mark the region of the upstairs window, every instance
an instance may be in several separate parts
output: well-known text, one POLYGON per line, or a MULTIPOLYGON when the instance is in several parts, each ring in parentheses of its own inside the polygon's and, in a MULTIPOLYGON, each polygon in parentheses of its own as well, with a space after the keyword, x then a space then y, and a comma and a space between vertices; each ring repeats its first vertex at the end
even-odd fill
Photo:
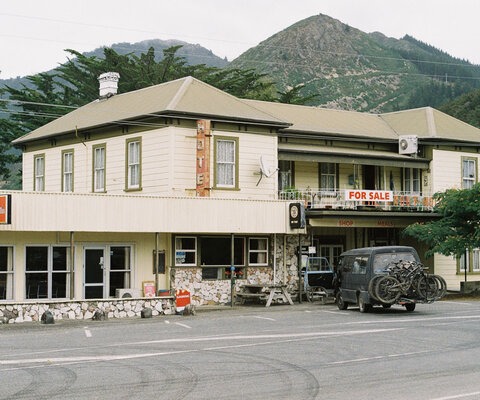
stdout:
POLYGON ((473 158, 462 158, 462 189, 468 189, 472 188, 477 181, 477 160, 473 158))
POLYGON ((62 192, 73 192, 73 150, 65 150, 62 154, 62 192))
POLYGON ((320 187, 321 191, 328 191, 332 192, 336 191, 337 185, 337 178, 338 174, 337 169, 337 164, 333 163, 320 163, 319 166, 320 183, 320 187))
POLYGON ((98 145, 93 148, 93 192, 105 192, 106 188, 105 186, 106 178, 106 173, 105 169, 106 165, 106 145, 98 145))
POLYGON ((45 157, 42 153, 42 155, 36 155, 34 158, 34 191, 44 191, 45 189, 45 157))
POLYGON ((278 177, 278 182, 279 190, 281 191, 293 188, 294 186, 294 162, 286 160, 280 160, 278 163, 279 168, 278 177))
POLYGON ((137 190, 141 189, 141 143, 140 139, 131 139, 127 141, 127 155, 126 176, 127 174, 126 183, 126 190, 137 190))
POLYGON ((218 188, 225 188, 234 189, 238 188, 238 138, 215 137, 215 186, 218 188))
POLYGON ((404 190, 405 192, 416 193, 420 193, 421 189, 420 190, 421 175, 420 170, 417 168, 405 168, 404 171, 404 190))

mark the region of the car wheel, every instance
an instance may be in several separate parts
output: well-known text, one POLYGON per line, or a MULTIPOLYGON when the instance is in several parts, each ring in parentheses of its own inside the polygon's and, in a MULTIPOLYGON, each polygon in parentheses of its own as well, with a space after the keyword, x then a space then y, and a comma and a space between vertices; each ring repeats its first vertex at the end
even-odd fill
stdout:
POLYGON ((339 310, 346 310, 348 307, 348 303, 344 301, 342 296, 340 292, 337 295, 336 299, 336 303, 339 310))
POLYGON ((360 296, 359 295, 358 300, 359 309, 361 313, 365 313, 371 311, 373 305, 365 303, 365 300, 360 296))
POLYGON ((407 303, 409 304, 405 304, 405 307, 408 312, 413 312, 415 310, 416 304, 414 303, 407 303))

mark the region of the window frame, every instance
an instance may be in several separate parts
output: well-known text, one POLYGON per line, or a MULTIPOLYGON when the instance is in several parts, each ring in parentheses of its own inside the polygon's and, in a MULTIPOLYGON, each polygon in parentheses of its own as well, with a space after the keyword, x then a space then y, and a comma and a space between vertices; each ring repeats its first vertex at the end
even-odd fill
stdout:
POLYGON ((92 146, 92 193, 106 193, 106 165, 107 159, 106 155, 107 155, 106 149, 107 149, 106 143, 103 143, 92 146), (103 155, 102 159, 103 163, 103 168, 97 167, 97 159, 96 155, 97 150, 103 150, 103 155), (103 171, 103 175, 100 181, 98 175, 98 171, 103 171), (102 186, 103 187, 97 188, 97 182, 101 182, 102 186))
MULTIPOLYGON (((0 275, 2 278, 5 277, 5 284, 2 291, 0 293, 0 301, 8 301, 13 300, 14 296, 13 289, 14 291, 15 271, 15 250, 14 246, 8 245, 1 245, 0 248, 2 249, 6 249, 6 261, 5 270, 0 270, 0 275)), ((0 282, 3 282, 3 279, 0 279, 0 282)))
POLYGON ((462 157, 461 160, 461 183, 462 189, 469 189, 478 182, 478 165, 477 158, 471 157, 462 157), (467 172, 465 167, 466 163, 473 163, 473 168, 474 176, 465 176, 466 171, 467 172))
POLYGON ((337 192, 339 185, 339 164, 331 162, 319 162, 318 165, 318 184, 319 190, 323 193, 330 193, 334 194, 337 192), (328 177, 333 178, 333 183, 334 187, 330 188, 324 187, 322 181, 324 177, 328 177), (324 166, 327 166, 328 168, 333 167, 333 173, 329 170, 328 173, 324 173, 322 170, 324 166))
POLYGON ((196 267, 197 265, 198 249, 198 240, 196 236, 192 236, 180 235, 174 237, 174 253, 173 251, 174 263, 175 267, 196 267), (180 257, 177 257, 177 252, 193 253, 194 255, 194 262, 192 263, 178 263, 177 260, 180 257), (177 239, 193 239, 194 241, 194 249, 181 248, 177 248, 177 239))
POLYGON ((214 189, 229 190, 239 190, 239 137, 221 136, 214 136, 214 189), (234 144, 234 149, 233 153, 234 157, 233 163, 232 161, 225 161, 219 162, 218 157, 218 146, 220 142, 230 142, 234 144), (219 166, 224 164, 233 165, 234 169, 232 175, 233 183, 229 184, 219 183, 219 166))
POLYGON ((142 137, 137 137, 135 138, 131 138, 126 140, 125 151, 125 191, 137 191, 142 190, 142 137), (131 161, 131 155, 134 154, 130 152, 131 145, 135 145, 136 143, 138 146, 137 151, 135 152, 138 159, 135 163, 131 161), (137 167, 135 175, 138 182, 132 185, 132 171, 133 167, 137 167))
POLYGON ((46 167, 45 158, 45 153, 41 153, 43 154, 38 154, 34 155, 33 162, 34 160, 33 183, 33 190, 37 192, 41 192, 45 191, 45 165, 46 167), (41 173, 39 173, 39 165, 36 163, 40 161, 41 159, 41 167, 42 165, 41 173))
POLYGON ((249 267, 250 266, 268 266, 269 260, 269 242, 268 237, 248 237, 247 261, 249 267), (253 240, 260 240, 265 241, 265 249, 252 249, 252 248, 251 244, 253 240), (251 255, 253 255, 254 254, 264 254, 265 256, 265 262, 251 262, 251 255))
POLYGON ((68 299, 70 295, 70 272, 71 274, 70 245, 29 244, 24 247, 25 254, 24 262, 25 284, 24 286, 25 290, 25 299, 37 299, 41 298, 50 299, 68 299), (28 257, 28 248, 42 248, 47 250, 46 264, 45 269, 36 269, 30 270, 27 265, 28 257), (30 296, 29 283, 28 275, 41 274, 46 275, 47 289, 46 296, 38 297, 38 282, 37 285, 37 296, 30 296), (53 296, 53 289, 54 277, 61 274, 65 276, 65 297, 53 296), (55 269, 54 260, 54 248, 61 248, 65 250, 66 262, 65 269, 55 269))
POLYGON ((421 181, 422 173, 421 168, 403 168, 403 188, 406 193, 410 193, 417 194, 421 193, 422 189, 421 187, 422 179, 421 181), (418 185, 418 190, 415 190, 415 183, 419 184, 418 185))
POLYGON ((61 169, 62 179, 62 183, 61 192, 74 192, 74 149, 67 149, 62 151, 62 164, 61 169), (66 156, 71 155, 71 170, 67 172, 67 167, 66 156), (70 179, 70 188, 68 188, 67 180, 68 176, 70 179))

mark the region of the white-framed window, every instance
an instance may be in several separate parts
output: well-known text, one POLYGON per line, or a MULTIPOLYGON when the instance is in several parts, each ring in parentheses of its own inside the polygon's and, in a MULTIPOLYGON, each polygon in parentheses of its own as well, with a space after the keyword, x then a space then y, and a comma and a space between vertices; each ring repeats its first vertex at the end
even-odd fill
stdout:
POLYGON ((467 250, 465 250, 465 251, 462 255, 459 260, 459 267, 460 271, 465 272, 466 269, 468 273, 469 269, 470 271, 470 252, 467 250))
POLYGON ((35 155, 34 158, 34 191, 44 191, 45 189, 45 157, 42 153, 41 155, 35 155))
POLYGON ((12 246, 0 246, 0 300, 13 300, 13 292, 14 270, 14 250, 12 246))
POLYGON ((131 277, 132 255, 133 251, 131 246, 112 245, 107 248, 110 254, 109 263, 107 266, 109 273, 109 297, 116 297, 116 289, 131 288, 131 277))
POLYGON ((472 188, 477 181, 477 160, 474 158, 468 158, 464 157, 462 160, 462 189, 468 189, 472 188))
POLYGON ((475 272, 480 272, 480 249, 478 248, 474 248, 473 250, 472 271, 475 272))
POLYGON ((141 188, 141 143, 140 139, 131 139, 127 141, 127 164, 126 169, 127 178, 126 180, 127 184, 126 189, 129 190, 136 190, 141 188))
POLYGON ((268 265, 268 238, 249 238, 248 255, 248 262, 250 266, 264 266, 268 265))
POLYGON ((179 236, 175 238, 175 266, 197 266, 197 238, 195 237, 179 236))
POLYGON ((421 189, 420 185, 421 183, 421 173, 420 169, 416 168, 404 168, 404 190, 405 192, 416 193, 420 193, 421 189))
POLYGON ((66 150, 62 152, 62 192, 73 192, 73 154, 73 150, 66 150))
POLYGON ((215 137, 215 186, 219 188, 238 188, 238 138, 219 137, 215 137))
POLYGON ((280 191, 290 189, 294 187, 294 162, 286 160, 279 160, 278 163, 279 170, 278 173, 278 186, 280 191))
POLYGON ((70 256, 70 248, 66 246, 34 245, 30 245, 25 247, 25 287, 27 299, 49 298, 65 298, 69 297, 70 256))
POLYGON ((106 192, 106 145, 98 145, 93 148, 93 192, 106 192))
POLYGON ((321 191, 333 192, 336 190, 337 174, 337 164, 333 163, 320 163, 320 187, 321 191))

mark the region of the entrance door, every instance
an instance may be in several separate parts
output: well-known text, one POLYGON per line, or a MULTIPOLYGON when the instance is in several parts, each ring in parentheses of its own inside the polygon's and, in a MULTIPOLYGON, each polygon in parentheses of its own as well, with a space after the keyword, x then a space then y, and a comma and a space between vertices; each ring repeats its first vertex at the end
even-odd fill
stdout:
POLYGON ((88 299, 99 298, 97 299, 105 298, 105 252, 104 248, 85 248, 84 258, 85 262, 84 289, 84 298, 88 299))

